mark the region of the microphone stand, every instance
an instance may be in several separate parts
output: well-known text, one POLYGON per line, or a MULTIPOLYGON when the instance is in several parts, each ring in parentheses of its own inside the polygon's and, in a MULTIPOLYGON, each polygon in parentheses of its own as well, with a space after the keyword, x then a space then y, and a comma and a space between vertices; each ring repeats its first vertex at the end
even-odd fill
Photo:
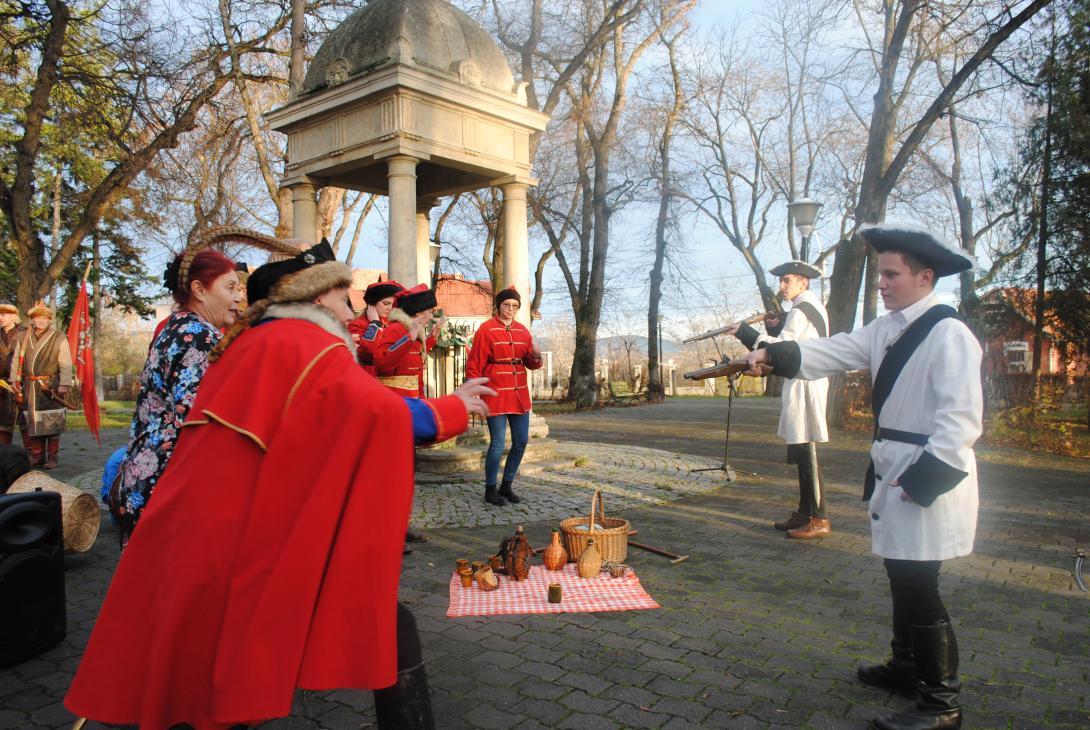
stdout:
MULTIPOLYGON (((735 391, 735 381, 741 374, 728 375, 728 407, 724 447, 723 462, 720 466, 694 469, 690 469, 690 473, 710 471, 723 471, 726 475, 726 479, 729 483, 737 480, 737 472, 730 466, 728 457, 731 420, 733 398, 735 391)), ((742 472, 755 476, 752 472, 742 472)))

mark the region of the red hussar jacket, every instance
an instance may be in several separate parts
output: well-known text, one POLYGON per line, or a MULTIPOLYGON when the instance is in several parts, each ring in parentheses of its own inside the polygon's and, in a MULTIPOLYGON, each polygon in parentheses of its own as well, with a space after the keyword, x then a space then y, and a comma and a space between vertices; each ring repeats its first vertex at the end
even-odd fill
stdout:
POLYGON ((352 336, 357 348, 357 360, 366 372, 375 377, 374 354, 381 339, 383 331, 389 324, 388 320, 382 319, 368 321, 365 315, 350 322, 348 326, 349 331, 352 336))
POLYGON ((542 360, 531 353, 533 342, 529 329, 515 320, 508 326, 495 317, 480 326, 474 336, 466 367, 466 378, 489 377, 488 386, 498 392, 497 396, 484 398, 491 415, 526 413, 531 409, 531 399, 527 381, 527 371, 542 367, 542 360))
POLYGON ((424 391, 423 370, 427 352, 434 348, 436 341, 434 337, 428 337, 423 340, 410 340, 408 335, 412 322, 411 318, 399 309, 393 309, 390 318, 390 324, 383 330, 373 350, 375 373, 380 381, 398 395, 409 397, 423 397, 424 391))

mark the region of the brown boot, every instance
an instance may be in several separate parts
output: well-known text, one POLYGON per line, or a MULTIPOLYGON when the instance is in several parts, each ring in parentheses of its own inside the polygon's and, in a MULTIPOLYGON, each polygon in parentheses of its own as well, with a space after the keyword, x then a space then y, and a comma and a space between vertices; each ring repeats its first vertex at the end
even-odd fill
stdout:
POLYGON ((813 517, 802 527, 787 531, 787 537, 791 539, 799 539, 803 540, 821 538, 831 534, 831 528, 829 519, 813 517))
POLYGON ((24 446, 28 452, 30 460, 30 467, 33 469, 42 467, 45 456, 45 439, 26 436, 24 431, 24 438, 23 436, 24 446))
POLYGON ((785 521, 778 521, 773 524, 774 528, 779 531, 789 531, 804 526, 810 521, 809 517, 804 515, 795 510, 785 521))

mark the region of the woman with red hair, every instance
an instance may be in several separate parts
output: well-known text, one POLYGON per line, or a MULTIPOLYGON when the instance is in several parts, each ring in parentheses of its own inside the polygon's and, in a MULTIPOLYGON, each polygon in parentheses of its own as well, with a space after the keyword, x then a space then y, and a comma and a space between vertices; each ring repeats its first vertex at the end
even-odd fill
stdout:
POLYGON ((236 321, 242 293, 234 262, 211 248, 188 257, 183 251, 167 268, 163 280, 178 305, 153 340, 142 375, 125 459, 109 493, 109 509, 119 522, 123 545, 127 542, 171 455, 182 423, 188 414, 208 364, 208 355, 222 338, 222 331, 236 321))

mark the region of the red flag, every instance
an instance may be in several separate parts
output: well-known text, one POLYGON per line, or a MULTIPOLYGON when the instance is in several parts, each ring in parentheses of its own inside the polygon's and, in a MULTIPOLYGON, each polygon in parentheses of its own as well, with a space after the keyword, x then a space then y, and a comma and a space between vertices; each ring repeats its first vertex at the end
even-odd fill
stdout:
POLYGON ((71 351, 75 375, 80 385, 85 418, 89 429, 95 436, 96 440, 101 445, 99 433, 100 415, 95 386, 93 352, 91 338, 91 321, 86 279, 84 279, 72 316, 67 335, 71 351))

